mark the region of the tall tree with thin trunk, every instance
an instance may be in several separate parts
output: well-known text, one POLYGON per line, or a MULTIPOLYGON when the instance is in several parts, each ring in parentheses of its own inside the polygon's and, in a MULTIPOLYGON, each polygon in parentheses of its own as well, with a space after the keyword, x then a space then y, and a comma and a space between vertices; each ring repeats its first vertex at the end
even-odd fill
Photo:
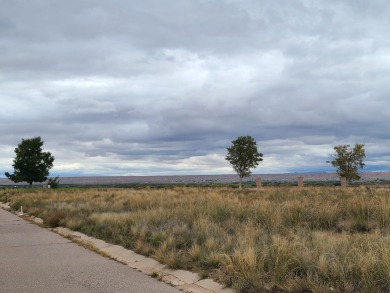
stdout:
POLYGON ((230 162, 236 172, 239 176, 239 188, 242 189, 242 178, 249 177, 251 173, 250 169, 256 167, 262 160, 263 154, 258 152, 256 141, 250 136, 241 136, 232 141, 232 146, 227 148, 228 153, 225 159, 230 162))
POLYGON ((49 174, 49 170, 53 167, 54 158, 50 152, 43 152, 42 150, 43 142, 40 137, 36 137, 29 139, 22 139, 22 141, 15 150, 16 155, 13 161, 14 174, 11 174, 7 172, 5 173, 6 177, 16 183, 21 182, 25 182, 29 183, 31 188, 33 182, 42 182, 46 181, 49 174))

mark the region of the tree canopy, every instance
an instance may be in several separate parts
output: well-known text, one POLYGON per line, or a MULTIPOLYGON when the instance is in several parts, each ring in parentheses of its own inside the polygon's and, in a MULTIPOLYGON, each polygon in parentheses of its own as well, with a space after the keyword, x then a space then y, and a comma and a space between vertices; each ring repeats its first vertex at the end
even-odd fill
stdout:
POLYGON ((33 182, 42 182, 46 181, 49 174, 49 170, 53 167, 54 158, 50 152, 43 152, 42 150, 43 142, 40 137, 36 137, 28 139, 22 139, 21 143, 15 149, 15 153, 16 155, 13 161, 14 174, 11 174, 7 172, 5 174, 6 177, 16 183, 21 182, 27 182, 31 186, 33 182))
POLYGON ((262 161, 263 154, 258 152, 256 141, 250 136, 241 136, 232 141, 232 146, 227 148, 228 153, 225 159, 230 162, 236 172, 239 176, 240 182, 240 188, 242 188, 242 178, 249 177, 251 173, 250 169, 258 166, 259 162, 262 161))
POLYGON ((334 159, 330 162, 333 166, 337 168, 337 172, 340 177, 345 177, 348 181, 353 180, 357 180, 361 178, 358 173, 358 169, 362 168, 366 165, 362 162, 365 157, 365 153, 364 144, 356 144, 352 150, 349 145, 339 145, 334 147, 335 151, 333 155, 334 159))

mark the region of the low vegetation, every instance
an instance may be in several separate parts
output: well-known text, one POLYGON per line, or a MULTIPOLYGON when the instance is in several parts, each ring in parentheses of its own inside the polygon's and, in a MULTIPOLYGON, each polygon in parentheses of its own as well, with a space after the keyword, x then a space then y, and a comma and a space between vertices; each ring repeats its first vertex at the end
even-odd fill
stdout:
POLYGON ((390 188, 359 187, 342 189, 337 187, 268 187, 261 191, 224 188, 172 187, 164 189, 141 188, 137 189, 27 189, 0 189, 0 201, 10 201, 13 208, 20 208, 21 204, 25 212, 41 217, 50 226, 61 225, 132 249, 140 253, 151 256, 173 268, 189 269, 198 272, 204 277, 211 277, 232 287, 239 292, 390 292, 390 188))

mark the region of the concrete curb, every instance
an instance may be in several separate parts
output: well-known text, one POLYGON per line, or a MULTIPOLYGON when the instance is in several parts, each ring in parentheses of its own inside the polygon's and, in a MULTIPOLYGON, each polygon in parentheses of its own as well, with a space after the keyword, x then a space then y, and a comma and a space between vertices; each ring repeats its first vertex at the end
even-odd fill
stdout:
POLYGON ((132 268, 149 275, 156 274, 157 278, 175 287, 184 292, 193 293, 235 293, 232 289, 225 287, 211 279, 201 279, 198 274, 182 270, 173 270, 169 269, 164 265, 153 259, 141 255, 117 245, 113 245, 96 238, 90 237, 82 233, 73 231, 68 228, 58 227, 53 229, 53 231, 76 242, 90 246, 95 250, 109 257, 119 261, 127 265, 132 268))
MULTIPOLYGON (((102 240, 91 237, 79 232, 73 231, 67 228, 62 227, 58 227, 51 230, 62 236, 70 239, 75 242, 83 245, 94 250, 99 253, 128 265, 130 267, 148 275, 156 275, 158 279, 184 292, 189 293, 235 293, 232 289, 225 287, 211 279, 201 279, 198 274, 182 270, 171 270, 166 266, 151 258, 146 257, 118 245, 113 245, 102 240)), ((37 224, 43 224, 43 220, 39 218, 18 212, 13 212, 17 215, 27 217, 33 222, 37 224)), ((8 203, 4 203, 0 202, 0 208, 10 211, 11 209, 8 203)))
POLYGON ((9 203, 6 203, 0 202, 0 208, 1 208, 8 211, 11 210, 10 205, 9 207, 9 203))

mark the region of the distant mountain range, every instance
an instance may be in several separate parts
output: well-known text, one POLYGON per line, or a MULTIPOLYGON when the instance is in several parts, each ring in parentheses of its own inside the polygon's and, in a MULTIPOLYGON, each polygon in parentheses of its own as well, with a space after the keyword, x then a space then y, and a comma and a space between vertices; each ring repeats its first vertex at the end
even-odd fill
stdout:
MULTIPOLYGON (((225 175, 189 175, 167 176, 94 176, 64 177, 60 177, 60 184, 65 185, 100 185, 153 184, 177 184, 181 183, 186 184, 224 184, 233 183, 238 181, 238 176, 233 174, 229 174, 225 175)), ((287 173, 285 174, 254 174, 250 177, 245 179, 244 181, 255 181, 257 177, 261 177, 263 181, 297 181, 297 177, 303 177, 305 181, 319 181, 338 180, 339 178, 336 173, 287 173)), ((362 172, 360 174, 363 180, 390 180, 390 172, 362 172)), ((5 178, 0 178, 0 186, 26 185, 26 183, 20 183, 16 184, 5 178)), ((43 185, 40 183, 36 183, 33 185, 43 185)))

